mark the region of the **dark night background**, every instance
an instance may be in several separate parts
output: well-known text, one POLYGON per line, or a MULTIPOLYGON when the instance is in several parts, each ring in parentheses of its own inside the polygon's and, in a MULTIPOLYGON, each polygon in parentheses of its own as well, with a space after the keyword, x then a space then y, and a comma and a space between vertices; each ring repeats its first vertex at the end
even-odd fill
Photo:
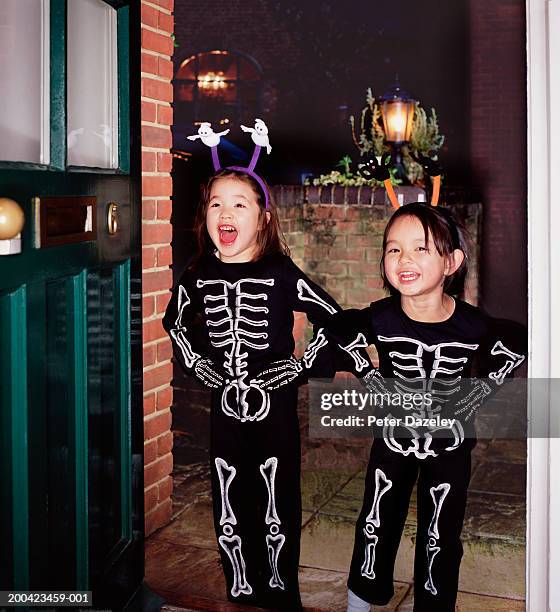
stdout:
MULTIPOLYGON (((392 87, 397 73, 401 87, 419 101, 428 114, 434 106, 445 142, 439 156, 445 172, 445 185, 484 205, 481 282, 482 304, 493 314, 525 321, 527 310, 526 211, 526 139, 525 4, 520 0, 419 0, 394 0, 390 3, 359 0, 343 4, 334 0, 278 0, 176 0, 175 7, 176 48, 174 61, 176 74, 182 62, 194 54, 217 49, 252 58, 262 69, 261 92, 257 105, 238 108, 238 116, 231 119, 229 139, 249 155, 253 147, 249 137, 238 128, 238 123, 252 126, 255 115, 265 119, 271 133, 272 156, 259 162, 259 171, 272 183, 300 184, 302 174, 330 172, 343 155, 348 154, 357 162, 359 154, 352 141, 348 118, 352 113, 358 120, 368 86, 377 97, 392 87)), ((185 135, 196 133, 191 108, 180 101, 175 83, 174 147, 194 153, 192 160, 175 168, 176 196, 194 198, 201 176, 209 171, 209 156, 200 141, 185 141, 185 135)), ((181 228, 189 224, 189 214, 181 221, 176 217, 176 243, 181 241, 181 228)))
MULTIPOLYGON (((433 106, 438 113, 440 131, 447 136, 442 155, 451 183, 466 183, 470 177, 464 155, 468 145, 469 94, 467 29, 468 17, 465 0, 446 3, 428 0, 418 4, 405 0, 375 4, 370 1, 358 0, 348 4, 337 2, 284 0, 264 3, 244 2, 240 14, 233 16, 229 29, 220 13, 211 9, 213 2, 205 3, 207 18, 203 26, 192 31, 181 29, 181 3, 176 7, 177 35, 176 65, 196 51, 216 48, 243 52, 256 59, 263 68, 264 92, 261 113, 268 124, 275 153, 267 174, 275 182, 299 182, 301 172, 321 173, 330 170, 345 153, 357 160, 359 155, 352 141, 348 119, 351 114, 358 116, 365 103, 366 88, 371 87, 375 96, 381 95, 393 85, 397 74, 402 88, 418 100, 427 111, 433 106), (257 49, 262 35, 267 39, 264 50, 257 49)), ((229 137, 243 145, 247 139, 234 124, 229 137)), ((175 140, 175 147, 196 151, 199 145, 175 140)), ((189 1, 188 12, 192 26, 193 4, 189 1)))

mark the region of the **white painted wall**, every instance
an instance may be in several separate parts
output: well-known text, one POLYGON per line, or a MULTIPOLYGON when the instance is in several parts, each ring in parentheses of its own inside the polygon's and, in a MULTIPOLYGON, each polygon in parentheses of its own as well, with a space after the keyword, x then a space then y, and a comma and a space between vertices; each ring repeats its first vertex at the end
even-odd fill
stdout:
MULTIPOLYGON (((529 376, 536 379, 560 378, 560 280, 556 274, 556 263, 560 258, 560 0, 527 0, 528 114, 528 128, 529 318, 530 363, 529 376)), ((528 449, 527 583, 527 609, 531 612, 553 611, 560 612, 560 420, 560 399, 550 392, 544 399, 540 393, 538 402, 529 394, 529 416, 530 428, 543 432, 543 423, 549 426, 550 437, 529 438, 528 449)))

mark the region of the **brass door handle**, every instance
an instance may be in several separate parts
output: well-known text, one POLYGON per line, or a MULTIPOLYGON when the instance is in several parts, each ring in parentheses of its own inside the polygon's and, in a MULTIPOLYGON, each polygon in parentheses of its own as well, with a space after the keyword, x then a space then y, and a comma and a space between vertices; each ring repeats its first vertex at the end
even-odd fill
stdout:
POLYGON ((24 225, 25 219, 25 215, 20 205, 14 200, 7 198, 0 198, 0 240, 9 240, 15 238, 21 231, 24 225))
POLYGON ((107 220, 107 224, 108 230, 109 235, 113 235, 117 233, 119 229, 118 214, 118 204, 114 202, 110 202, 108 206, 107 220))

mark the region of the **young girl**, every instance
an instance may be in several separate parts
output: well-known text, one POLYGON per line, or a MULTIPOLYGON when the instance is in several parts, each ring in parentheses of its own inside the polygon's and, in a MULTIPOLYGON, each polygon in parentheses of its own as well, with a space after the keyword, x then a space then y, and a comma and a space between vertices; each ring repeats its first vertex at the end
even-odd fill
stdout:
POLYGON ((330 351, 323 329, 316 327, 314 336, 301 360, 293 358, 294 342, 292 334, 294 311, 305 312, 312 323, 320 325, 340 309, 335 301, 296 267, 282 238, 277 213, 266 184, 244 168, 221 170, 208 181, 195 226, 199 253, 174 290, 163 322, 172 339, 176 356, 187 372, 212 389, 210 454, 215 527, 230 600, 269 608, 301 610, 298 582, 298 567, 301 520, 300 474, 300 444, 297 408, 297 385, 306 382, 308 376, 333 376, 330 351), (198 346, 192 336, 193 320, 199 315, 206 325, 206 341, 198 346))
MULTIPOLYGON (((457 417, 454 424, 419 426, 392 426, 385 421, 382 438, 374 441, 367 471, 364 503, 356 525, 355 542, 349 578, 349 611, 370 611, 370 604, 385 605, 392 599, 394 565, 413 487, 417 479, 417 528, 414 569, 414 611, 419 612, 454 611, 462 550, 460 540, 471 470, 471 452, 477 442, 473 433, 467 435, 465 422, 482 402, 525 358, 512 343, 504 339, 500 325, 478 309, 451 296, 461 285, 466 272, 466 250, 464 234, 447 209, 416 203, 401 207, 394 213, 384 232, 381 267, 384 284, 392 296, 373 303, 363 310, 349 310, 337 315, 329 327, 343 349, 374 344, 379 354, 379 368, 355 372, 372 392, 422 393, 425 399, 420 406, 401 413, 420 419, 437 418, 448 412, 457 417), (458 391, 466 385, 460 380, 470 376, 474 358, 486 363, 488 379, 467 380, 468 392, 458 391)), ((390 406, 385 408, 388 418, 398 414, 390 406)), ((515 343, 523 346, 522 334, 515 343)))

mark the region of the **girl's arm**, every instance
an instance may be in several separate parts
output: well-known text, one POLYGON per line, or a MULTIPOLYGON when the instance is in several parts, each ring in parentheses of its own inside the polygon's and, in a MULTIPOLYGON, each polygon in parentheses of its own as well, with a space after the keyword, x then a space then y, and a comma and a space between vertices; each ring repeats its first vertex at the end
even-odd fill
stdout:
POLYGON ((326 326, 328 322, 336 313, 341 311, 340 307, 334 299, 318 285, 309 279, 293 262, 290 258, 286 258, 281 274, 281 284, 285 301, 288 308, 295 312, 302 312, 306 314, 309 321, 313 326, 313 335, 302 357, 298 360, 294 357, 273 362, 256 377, 265 389, 271 390, 294 381, 298 384, 305 384, 309 378, 315 377, 332 378, 336 371, 333 346, 329 342, 326 331, 326 326))
POLYGON ((195 342, 193 336, 193 323, 196 313, 196 309, 193 302, 195 293, 193 287, 188 281, 187 275, 183 275, 180 281, 174 289, 163 320, 163 326, 170 336, 175 356, 186 372, 195 377, 204 385, 211 388, 217 388, 224 384, 224 379, 215 363, 195 349, 195 342))
POLYGON ((338 348, 337 370, 350 371, 372 393, 386 394, 390 392, 386 381, 371 361, 365 349, 374 343, 373 320, 372 305, 363 309, 347 309, 336 314, 327 322, 327 334, 332 344, 338 348))
POLYGON ((305 383, 310 378, 332 378, 338 370, 351 372, 378 391, 387 392, 381 383, 383 379, 373 366, 365 349, 371 343, 368 313, 371 309, 343 311, 333 298, 317 284, 312 281, 288 257, 285 268, 284 283, 286 299, 294 312, 304 312, 314 327, 314 334, 301 359, 297 360, 293 358, 272 363, 259 377, 266 388, 272 389, 295 380, 301 384, 305 383))
POLYGON ((506 378, 512 378, 515 371, 526 361, 527 351, 527 331, 525 327, 512 321, 487 317, 487 341, 481 346, 480 364, 478 378, 470 379, 467 391, 463 390, 461 399, 456 403, 456 415, 467 422, 489 398, 499 391, 506 378))

